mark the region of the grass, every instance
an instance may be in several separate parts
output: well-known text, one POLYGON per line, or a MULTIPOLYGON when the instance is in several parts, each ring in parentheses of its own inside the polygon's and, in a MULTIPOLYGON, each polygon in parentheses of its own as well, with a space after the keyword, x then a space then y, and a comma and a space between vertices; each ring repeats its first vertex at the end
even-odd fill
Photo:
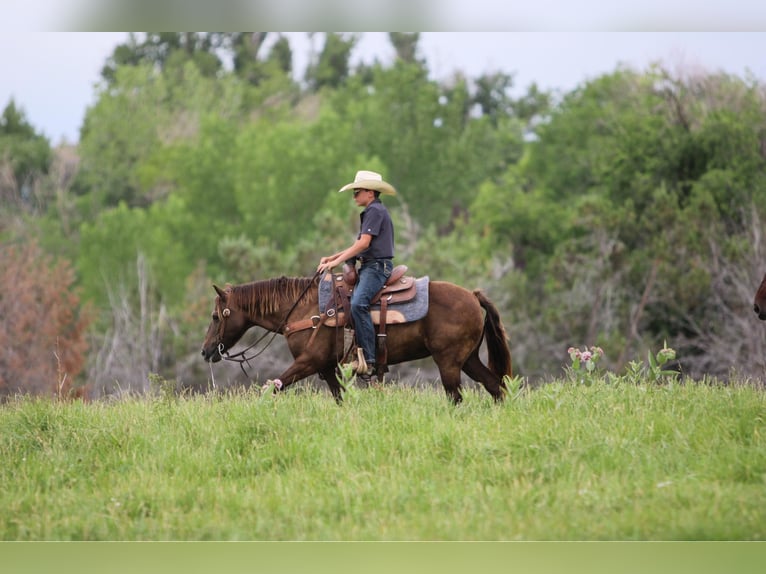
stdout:
POLYGON ((339 408, 327 393, 301 390, 275 396, 254 391, 182 398, 168 396, 86 404, 22 398, 0 407, 0 540, 766 540, 766 394, 753 386, 705 384, 635 385, 601 381, 585 386, 560 381, 510 396, 504 404, 495 405, 484 391, 468 390, 464 404, 453 408, 442 392, 396 385, 348 393, 346 402, 339 408))

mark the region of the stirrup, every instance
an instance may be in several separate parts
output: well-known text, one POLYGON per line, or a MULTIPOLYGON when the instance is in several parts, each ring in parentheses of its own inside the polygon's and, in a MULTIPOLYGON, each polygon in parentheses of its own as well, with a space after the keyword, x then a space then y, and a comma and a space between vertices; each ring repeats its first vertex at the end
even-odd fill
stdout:
POLYGON ((364 357, 364 352, 362 348, 358 346, 357 351, 357 358, 352 363, 352 368, 353 372, 358 374, 360 373, 365 375, 368 371, 368 366, 364 357))

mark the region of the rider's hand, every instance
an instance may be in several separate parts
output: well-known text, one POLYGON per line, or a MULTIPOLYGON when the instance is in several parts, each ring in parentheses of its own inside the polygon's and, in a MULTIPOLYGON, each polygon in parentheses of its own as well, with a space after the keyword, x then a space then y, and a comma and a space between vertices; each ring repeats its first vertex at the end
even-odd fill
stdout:
POLYGON ((317 272, 325 272, 331 269, 335 266, 333 258, 327 257, 323 257, 320 259, 320 263, 317 268, 317 272))

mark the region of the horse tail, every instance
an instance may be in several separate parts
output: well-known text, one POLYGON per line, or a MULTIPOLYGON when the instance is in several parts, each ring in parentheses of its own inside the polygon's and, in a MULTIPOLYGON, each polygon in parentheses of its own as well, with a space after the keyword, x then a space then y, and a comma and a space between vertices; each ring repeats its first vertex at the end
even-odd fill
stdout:
POLYGON ((487 344, 488 360, 488 369, 501 378, 506 375, 512 377, 512 365, 510 349, 508 345, 506 331, 503 325, 496 307, 484 294, 480 289, 472 291, 486 313, 484 327, 484 331, 487 344))

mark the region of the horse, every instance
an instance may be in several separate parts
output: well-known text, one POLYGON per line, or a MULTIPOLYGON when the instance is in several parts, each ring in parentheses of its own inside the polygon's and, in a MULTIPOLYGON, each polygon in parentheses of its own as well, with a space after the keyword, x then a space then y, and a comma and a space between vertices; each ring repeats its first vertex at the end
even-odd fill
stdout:
MULTIPOLYGON (((206 362, 219 362, 251 327, 258 326, 272 333, 284 335, 294 361, 274 382, 279 390, 316 373, 325 382, 336 402, 341 403, 343 387, 336 376, 344 356, 343 327, 331 327, 318 320, 318 285, 321 278, 317 274, 313 277, 281 277, 235 285, 227 284, 223 289, 214 284, 216 295, 212 317, 206 333, 201 353, 206 362), (313 328, 286 332, 287 321, 313 321, 313 328)), ((444 390, 454 404, 462 402, 461 371, 482 385, 497 402, 502 401, 507 390, 504 376, 511 377, 511 355, 505 330, 496 307, 479 288, 473 291, 445 281, 430 281, 428 285, 429 305, 424 317, 415 321, 387 325, 387 364, 396 364, 431 356, 436 364, 444 390), (486 341, 487 366, 480 359, 479 351, 482 341, 486 341)))
POLYGON ((763 279, 755 294, 753 307, 754 311, 760 320, 766 320, 766 273, 763 279))

